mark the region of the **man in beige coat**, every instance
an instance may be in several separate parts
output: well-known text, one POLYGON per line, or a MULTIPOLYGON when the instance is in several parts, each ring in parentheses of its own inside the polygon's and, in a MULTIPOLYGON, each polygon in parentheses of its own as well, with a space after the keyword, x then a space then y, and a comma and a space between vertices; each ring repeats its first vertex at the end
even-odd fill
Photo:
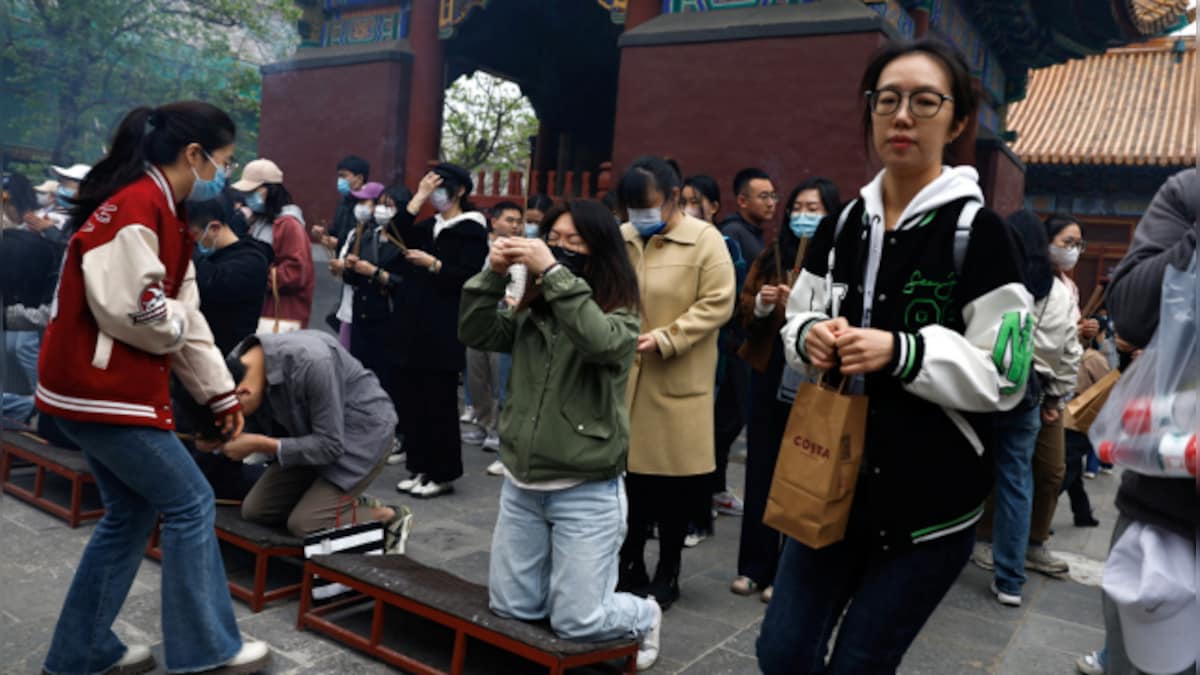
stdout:
POLYGON ((621 229, 638 278, 642 304, 642 332, 628 386, 630 445, 628 458, 629 532, 621 553, 621 589, 653 594, 665 610, 678 595, 679 563, 689 516, 705 506, 710 498, 704 476, 714 471, 713 412, 718 331, 732 314, 735 296, 734 267, 721 233, 712 225, 687 215, 678 207, 680 177, 662 159, 649 157, 638 160, 622 178, 618 193, 631 218, 621 229), (649 525, 659 524, 660 562, 652 583, 648 581, 642 553, 649 525))

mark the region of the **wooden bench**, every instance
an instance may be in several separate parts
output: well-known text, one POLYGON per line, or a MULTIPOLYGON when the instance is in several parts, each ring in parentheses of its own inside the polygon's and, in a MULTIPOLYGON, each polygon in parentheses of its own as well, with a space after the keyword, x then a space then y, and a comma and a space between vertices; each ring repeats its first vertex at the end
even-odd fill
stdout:
MULTIPOLYGON (((268 603, 293 596, 300 592, 302 581, 287 582, 268 588, 268 573, 271 563, 294 564, 298 577, 303 557, 303 540, 293 536, 286 529, 270 527, 246 521, 241 517, 241 506, 227 505, 216 507, 215 526, 217 539, 253 557, 253 577, 249 586, 231 577, 227 583, 232 596, 248 604, 253 612, 257 613, 268 603)), ((147 556, 161 562, 162 558, 160 526, 156 526, 146 551, 147 556)))
POLYGON ((104 508, 84 508, 84 490, 87 485, 96 485, 83 453, 53 446, 43 439, 29 432, 4 431, 2 437, 2 455, 0 459, 0 485, 4 491, 66 521, 73 529, 83 522, 97 519, 103 516, 104 508), (65 500, 53 500, 47 493, 47 473, 60 477, 70 484, 69 497, 65 500), (14 462, 17 458, 33 464, 34 470, 32 488, 25 486, 14 474, 14 462))
MULTIPOLYGON (((623 661, 623 673, 636 673, 637 642, 632 639, 599 643, 586 643, 560 639, 551 631, 547 622, 534 623, 498 617, 489 610, 487 588, 467 581, 443 571, 424 566, 403 555, 372 556, 348 554, 313 556, 306 564, 298 620, 299 629, 311 628, 406 671, 423 675, 447 673, 458 675, 464 672, 469 638, 549 668, 551 675, 562 675, 567 669, 618 660, 623 661), (390 607, 417 616, 453 631, 453 645, 449 671, 442 670, 385 644, 385 613, 390 607), (348 629, 328 619, 356 604, 372 603, 369 637, 348 629), (311 600, 311 587, 316 577, 342 584, 357 592, 354 597, 317 606, 311 600)), ((487 671, 506 670, 491 662, 487 671)))

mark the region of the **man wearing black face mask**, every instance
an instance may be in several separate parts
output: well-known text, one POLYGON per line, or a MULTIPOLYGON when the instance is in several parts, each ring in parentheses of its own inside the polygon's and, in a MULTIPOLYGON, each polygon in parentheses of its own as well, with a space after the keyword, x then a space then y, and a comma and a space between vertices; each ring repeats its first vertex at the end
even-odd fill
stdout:
POLYGON ((261 310, 260 299, 265 295, 270 259, 273 255, 269 246, 248 238, 242 240, 228 225, 231 218, 231 205, 223 195, 217 199, 191 204, 188 209, 188 222, 191 233, 196 242, 194 258, 197 285, 201 301, 200 311, 206 318, 213 333, 215 344, 225 355, 242 340, 255 332, 261 310))

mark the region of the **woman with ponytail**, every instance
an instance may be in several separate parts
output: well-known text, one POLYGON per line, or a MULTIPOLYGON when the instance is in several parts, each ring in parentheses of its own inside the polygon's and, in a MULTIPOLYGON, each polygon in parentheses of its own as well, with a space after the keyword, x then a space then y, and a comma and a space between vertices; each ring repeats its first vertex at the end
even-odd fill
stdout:
POLYGON ((62 609, 44 668, 47 673, 144 673, 157 667, 147 646, 124 645, 111 628, 134 578, 155 521, 162 515, 162 629, 167 672, 254 672, 265 666, 271 654, 262 642, 243 642, 238 632, 214 528, 214 492, 175 435, 168 380, 169 366, 195 400, 211 408, 223 439, 237 438, 245 424, 234 384, 200 310, 184 202, 216 198, 232 165, 236 126, 225 112, 202 102, 181 102, 129 112, 118 127, 108 155, 89 172, 72 204, 69 226, 71 237, 41 355, 36 403, 86 455, 106 509, 86 548, 62 609))

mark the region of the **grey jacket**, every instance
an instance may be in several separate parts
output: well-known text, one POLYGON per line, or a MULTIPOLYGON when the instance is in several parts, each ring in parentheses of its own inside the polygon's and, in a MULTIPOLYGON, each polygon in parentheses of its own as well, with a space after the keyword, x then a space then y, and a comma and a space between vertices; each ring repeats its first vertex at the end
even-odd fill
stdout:
MULTIPOLYGON (((1118 335, 1138 347, 1144 347, 1154 335, 1159 323, 1160 299, 1165 270, 1168 264, 1184 270, 1195 252, 1200 224, 1200 175, 1195 168, 1174 175, 1159 189, 1136 228, 1132 245, 1116 269, 1107 290, 1108 305, 1118 335)), ((1116 502, 1122 513, 1137 520, 1168 528, 1190 538, 1200 526, 1200 497, 1195 482, 1188 478, 1160 478, 1124 471, 1116 502)))
POLYGON ((282 468, 301 465, 318 466, 322 477, 343 490, 349 491, 384 460, 392 445, 397 418, 393 405, 374 374, 341 347, 334 337, 318 331, 305 330, 285 334, 252 336, 237 346, 233 353, 239 355, 257 344, 262 346, 265 357, 267 387, 262 408, 248 421, 265 433, 282 437, 277 460, 282 468))

